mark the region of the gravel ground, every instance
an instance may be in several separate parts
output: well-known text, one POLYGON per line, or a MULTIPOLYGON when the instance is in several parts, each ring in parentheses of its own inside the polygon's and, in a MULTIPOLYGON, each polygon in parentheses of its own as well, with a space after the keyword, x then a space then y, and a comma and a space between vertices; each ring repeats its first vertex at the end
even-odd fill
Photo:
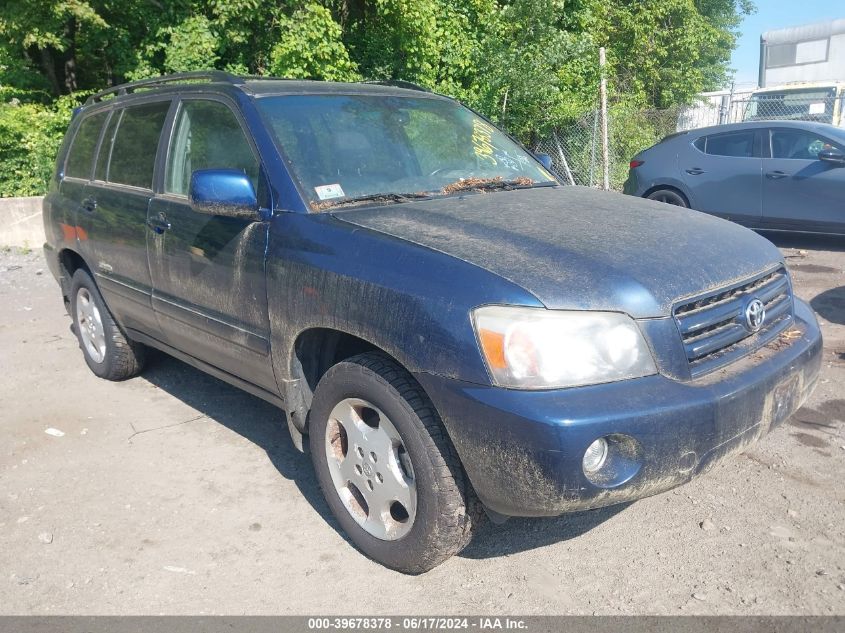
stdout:
POLYGON ((487 525, 468 549, 425 576, 402 576, 368 561, 345 541, 320 495, 308 460, 292 448, 279 410, 162 354, 156 355, 141 378, 117 384, 98 380, 87 370, 69 327, 56 285, 38 253, 0 252, 0 588, 1 614, 329 614, 521 613, 526 614, 845 614, 845 269, 845 241, 777 237, 793 273, 798 295, 813 302, 825 335, 823 374, 812 400, 788 422, 758 444, 684 487, 633 504, 551 519, 511 521, 503 526, 487 525))

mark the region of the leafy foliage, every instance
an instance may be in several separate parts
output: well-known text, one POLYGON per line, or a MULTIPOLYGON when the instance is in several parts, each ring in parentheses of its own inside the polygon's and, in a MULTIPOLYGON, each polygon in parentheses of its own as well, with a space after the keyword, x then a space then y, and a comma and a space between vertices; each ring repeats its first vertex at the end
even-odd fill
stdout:
POLYGON ((356 65, 350 60, 348 52, 341 39, 342 30, 328 9, 316 3, 310 3, 298 9, 289 17, 282 15, 279 19, 281 36, 279 42, 271 49, 269 70, 270 74, 282 77, 320 79, 334 81, 354 81, 361 78, 356 71, 356 65))
POLYGON ((52 173, 57 152, 70 119, 73 107, 77 106, 78 96, 64 96, 50 106, 34 103, 24 103, 15 97, 0 105, 0 197, 39 195, 43 193, 52 173))
POLYGON ((44 185, 69 112, 60 96, 101 89, 125 81, 172 72, 216 68, 238 73, 332 80, 404 79, 461 99, 504 126, 524 141, 573 119, 596 105, 599 76, 597 47, 606 46, 612 103, 618 107, 665 107, 688 101, 699 91, 720 87, 729 75, 728 62, 742 15, 755 10, 750 0, 24 0, 0 4, 0 194, 40 191, 44 185))

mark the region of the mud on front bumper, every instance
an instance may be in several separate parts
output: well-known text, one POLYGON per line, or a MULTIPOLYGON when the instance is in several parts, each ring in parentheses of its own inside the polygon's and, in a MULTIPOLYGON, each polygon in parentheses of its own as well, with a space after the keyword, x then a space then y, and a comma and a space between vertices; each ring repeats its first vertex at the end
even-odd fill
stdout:
POLYGON ((417 376, 441 415, 477 494, 488 509, 505 516, 535 516, 554 515, 630 501, 671 489, 708 470, 722 458, 742 449, 788 418, 806 401, 815 386, 821 364, 822 337, 810 307, 796 299, 794 327, 785 335, 727 367, 692 381, 679 381, 660 375, 589 387, 535 392, 500 389, 424 374, 417 376), (604 479, 585 475, 581 462, 587 447, 599 437, 610 437, 611 448, 621 452, 615 468, 604 479))

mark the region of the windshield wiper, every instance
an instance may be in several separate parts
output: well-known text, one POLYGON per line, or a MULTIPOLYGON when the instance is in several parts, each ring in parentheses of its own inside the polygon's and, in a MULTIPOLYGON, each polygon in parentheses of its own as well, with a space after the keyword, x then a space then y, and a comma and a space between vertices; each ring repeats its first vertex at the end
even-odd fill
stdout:
POLYGON ((380 193, 348 198, 341 200, 328 200, 311 204, 313 210, 321 210, 346 206, 352 206, 368 202, 391 203, 400 203, 418 199, 429 199, 431 195, 423 192, 416 192, 400 193, 390 192, 388 193, 380 193))
POLYGON ((468 178, 462 179, 445 186, 441 191, 445 194, 450 194, 463 191, 483 191, 506 190, 545 186, 553 186, 558 183, 552 181, 539 183, 527 177, 522 177, 506 180, 501 177, 493 178, 468 178))

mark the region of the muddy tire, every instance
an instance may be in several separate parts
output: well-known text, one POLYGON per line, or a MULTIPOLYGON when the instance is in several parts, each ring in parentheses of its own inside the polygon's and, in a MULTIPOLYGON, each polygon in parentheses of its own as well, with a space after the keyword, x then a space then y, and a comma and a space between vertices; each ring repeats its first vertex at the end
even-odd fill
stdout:
POLYGON ((85 269, 77 269, 71 280, 70 309, 75 333, 87 364, 93 373, 101 378, 114 381, 120 381, 137 375, 143 367, 145 356, 145 348, 141 344, 128 340, 116 323, 104 302, 95 282, 85 269))
POLYGON ((332 512, 355 545, 370 558, 392 569, 413 574, 428 571, 464 548, 481 518, 478 505, 453 446, 432 403, 414 378, 393 360, 381 353, 364 353, 333 366, 320 381, 316 389, 309 419, 309 446, 317 477, 332 512))

